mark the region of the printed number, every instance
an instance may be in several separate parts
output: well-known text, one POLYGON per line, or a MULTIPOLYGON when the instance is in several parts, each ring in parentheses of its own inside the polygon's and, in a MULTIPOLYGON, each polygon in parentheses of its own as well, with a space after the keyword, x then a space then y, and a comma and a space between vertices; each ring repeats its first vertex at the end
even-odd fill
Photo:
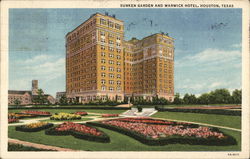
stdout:
POLYGON ((239 153, 228 153, 228 156, 239 156, 239 153))

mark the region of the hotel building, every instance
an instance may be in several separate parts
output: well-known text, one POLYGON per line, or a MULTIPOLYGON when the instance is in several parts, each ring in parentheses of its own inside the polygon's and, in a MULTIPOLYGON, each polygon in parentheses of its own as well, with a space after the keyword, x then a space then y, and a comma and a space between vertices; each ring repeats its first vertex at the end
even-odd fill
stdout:
POLYGON ((128 41, 124 41, 124 25, 123 21, 116 19, 114 15, 113 16, 96 13, 90 16, 91 17, 66 35, 66 96, 69 98, 77 98, 79 101, 84 103, 89 101, 99 99, 104 100, 108 99, 122 101, 125 96, 132 97, 142 96, 146 99, 151 99, 153 96, 164 97, 169 100, 173 100, 174 94, 174 51, 173 38, 170 37, 164 34, 157 34, 151 35, 140 40, 134 38, 128 41))

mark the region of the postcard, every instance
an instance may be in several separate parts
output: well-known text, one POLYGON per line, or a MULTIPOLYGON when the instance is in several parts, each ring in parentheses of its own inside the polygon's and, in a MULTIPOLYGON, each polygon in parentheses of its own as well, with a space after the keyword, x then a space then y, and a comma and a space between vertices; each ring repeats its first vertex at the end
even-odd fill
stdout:
POLYGON ((1 8, 1 158, 136 158, 249 158, 249 47, 249 2, 244 0, 232 1, 114 1, 2 1, 1 8))

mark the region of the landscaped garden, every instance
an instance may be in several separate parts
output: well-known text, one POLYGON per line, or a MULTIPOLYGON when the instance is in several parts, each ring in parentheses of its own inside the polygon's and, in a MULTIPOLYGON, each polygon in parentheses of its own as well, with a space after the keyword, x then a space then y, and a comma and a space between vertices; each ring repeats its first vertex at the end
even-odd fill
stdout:
POLYGON ((192 124, 188 121, 194 122, 222 126, 239 129, 241 128, 241 117, 237 116, 179 112, 158 112, 152 116, 154 118, 127 118, 119 115, 127 110, 80 109, 33 109, 26 111, 18 109, 10 109, 9 120, 19 120, 19 116, 22 121, 31 119, 34 120, 40 120, 40 122, 31 124, 23 124, 19 126, 9 126, 9 138, 42 144, 78 150, 95 151, 222 151, 241 150, 241 132, 233 130, 205 126, 205 125, 192 124), (91 121, 94 119, 98 119, 98 121, 91 121), (179 122, 179 120, 184 122, 179 122))

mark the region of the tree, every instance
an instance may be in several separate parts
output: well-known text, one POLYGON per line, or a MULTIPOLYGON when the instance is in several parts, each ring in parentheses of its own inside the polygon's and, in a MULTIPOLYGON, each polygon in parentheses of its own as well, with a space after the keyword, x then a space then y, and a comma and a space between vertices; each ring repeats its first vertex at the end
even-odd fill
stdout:
POLYGON ((237 89, 235 89, 232 93, 232 103, 237 104, 241 104, 242 100, 242 91, 237 89))
POLYGON ((44 104, 48 102, 48 101, 46 97, 44 94, 43 90, 42 89, 38 89, 37 94, 39 95, 34 96, 32 100, 34 102, 32 103, 39 104, 44 104))
POLYGON ((207 93, 205 93, 201 95, 198 99, 198 100, 200 104, 204 104, 208 105, 210 102, 210 95, 207 93))
POLYGON ((67 105, 68 103, 68 98, 67 100, 66 95, 62 95, 60 99, 59 98, 59 103, 62 105, 67 105))
POLYGON ((186 93, 183 98, 184 105, 185 104, 190 104, 190 100, 189 102, 190 98, 189 100, 190 96, 188 93, 186 93))
POLYGON ((226 89, 217 89, 214 91, 210 92, 210 103, 213 104, 226 104, 230 103, 231 96, 229 91, 226 89))
POLYGON ((178 93, 175 94, 174 102, 172 103, 177 104, 182 104, 183 102, 184 101, 180 98, 180 94, 178 93))
POLYGON ((22 103, 21 102, 19 99, 15 99, 14 102, 15 105, 18 106, 22 103))

